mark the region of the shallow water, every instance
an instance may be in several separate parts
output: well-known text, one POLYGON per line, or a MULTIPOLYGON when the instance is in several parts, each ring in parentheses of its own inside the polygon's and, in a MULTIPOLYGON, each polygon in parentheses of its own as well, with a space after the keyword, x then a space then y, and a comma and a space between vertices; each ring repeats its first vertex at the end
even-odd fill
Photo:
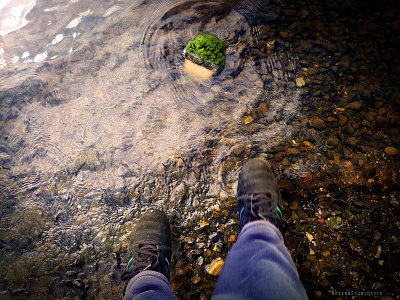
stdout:
MULTIPOLYGON (((350 182, 356 182, 362 175, 361 166, 349 167, 349 161, 357 161, 356 147, 349 146, 346 139, 341 140, 339 146, 344 145, 338 159, 327 138, 341 133, 325 119, 345 112, 348 119, 357 118, 357 112, 347 109, 348 102, 359 101, 366 113, 376 97, 365 97, 366 84, 356 89, 340 79, 349 66, 339 43, 340 37, 325 38, 325 33, 320 28, 301 28, 309 17, 307 10, 298 10, 300 14, 285 31, 275 31, 276 24, 283 24, 293 15, 279 2, 268 7, 269 1, 59 1, 37 1, 26 16, 27 22, 15 22, 14 32, 2 22, 0 30, 0 70, 1 198, 2 282, 18 283, 29 277, 50 274, 58 267, 65 267, 79 260, 90 261, 126 250, 132 223, 148 207, 162 207, 179 228, 195 224, 199 218, 208 214, 225 199, 234 198, 239 162, 231 162, 232 155, 246 158, 259 155, 269 158, 281 152, 279 159, 288 158, 279 168, 279 177, 296 180, 314 172, 331 172, 350 182), (201 33, 211 33, 227 42, 227 63, 223 71, 209 81, 199 84, 185 73, 183 51, 188 41, 201 33), (319 114, 327 123, 317 130, 308 119, 319 114), (320 55, 322 46, 330 50, 325 62, 313 62, 313 58, 320 55), (335 171, 329 171, 331 161, 336 161, 335 171), (6 261, 15 261, 20 269, 10 266, 6 261), (354 149, 355 157, 346 154, 349 148, 354 149), (313 46, 309 40, 318 40, 313 46)), ((387 146, 397 146, 396 139, 373 137, 373 145, 382 154, 387 146)), ((386 105, 390 127, 398 128, 395 118, 397 111, 386 105)), ((346 35, 347 25, 336 21, 337 35, 346 35)), ((380 97, 390 100, 391 88, 380 93, 370 87, 380 97)), ((32 2, 20 0, 28 7, 20 10, 22 19, 32 2)), ((8 4, 3 7, 0 15, 7 16, 8 4)), ((374 81, 367 73, 365 83, 374 81)), ((390 136, 388 127, 380 131, 390 136)), ((351 63, 357 62, 357 56, 351 58, 351 63)))
MULTIPOLYGON (((13 240, 28 235, 32 253, 45 239, 52 241, 64 225, 57 223, 61 212, 63 224, 75 224, 75 232, 83 233, 91 228, 84 241, 89 244, 104 230, 103 225, 121 221, 109 217, 117 210, 121 213, 138 204, 133 200, 111 209, 104 200, 107 196, 134 190, 148 173, 161 173, 168 161, 201 150, 207 140, 221 139, 212 168, 207 171, 207 176, 217 176, 220 166, 237 142, 250 142, 267 138, 272 146, 291 134, 291 125, 285 124, 289 118, 298 114, 299 92, 295 84, 296 74, 296 57, 272 54, 261 58, 248 55, 260 41, 257 10, 260 3, 229 5, 225 3, 178 1, 157 2, 119 2, 43 1, 36 4, 26 17, 29 22, 21 28, 2 36, 2 63, 0 84, 2 89, 1 125, 3 178, 2 189, 4 200, 9 199, 10 207, 2 210, 8 228, 16 227, 13 240), (231 44, 227 47, 227 65, 221 73, 210 81, 198 84, 184 72, 183 50, 187 42, 203 32, 212 33, 231 44), (270 107, 266 126, 256 133, 238 132, 225 141, 222 134, 234 125, 242 121, 243 116, 259 98, 267 97, 263 84, 263 75, 272 74, 271 80, 293 85, 284 90, 272 89, 268 93, 270 107), (32 232, 27 229, 33 221, 25 218, 26 210, 31 210, 40 224, 38 232, 32 232), (85 221, 74 221, 84 216, 85 221)), ((5 234, 3 238, 9 242, 9 235, 5 234)))

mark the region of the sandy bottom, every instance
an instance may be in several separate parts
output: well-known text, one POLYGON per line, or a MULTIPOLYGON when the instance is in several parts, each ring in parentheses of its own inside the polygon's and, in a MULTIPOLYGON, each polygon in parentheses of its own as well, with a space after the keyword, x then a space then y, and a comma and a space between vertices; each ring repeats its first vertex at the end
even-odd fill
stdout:
POLYGON ((186 74, 189 76, 198 83, 203 83, 206 81, 211 80, 213 73, 212 71, 207 69, 204 67, 198 65, 189 60, 185 59, 184 69, 186 74))

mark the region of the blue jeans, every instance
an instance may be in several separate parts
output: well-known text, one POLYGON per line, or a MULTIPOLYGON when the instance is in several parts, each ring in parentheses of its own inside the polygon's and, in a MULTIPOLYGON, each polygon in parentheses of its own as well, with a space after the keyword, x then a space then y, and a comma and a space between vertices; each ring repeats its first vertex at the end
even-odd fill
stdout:
MULTIPOLYGON (((283 238, 279 230, 272 223, 260 220, 251 222, 245 225, 241 231, 237 241, 230 251, 223 266, 215 289, 212 298, 216 300, 223 299, 291 299, 308 299, 304 288, 300 280, 295 266, 287 249, 284 244, 283 238)), ((177 300, 166 277, 160 273, 152 271, 145 271, 132 278, 128 284, 124 299, 169 299, 177 300)))

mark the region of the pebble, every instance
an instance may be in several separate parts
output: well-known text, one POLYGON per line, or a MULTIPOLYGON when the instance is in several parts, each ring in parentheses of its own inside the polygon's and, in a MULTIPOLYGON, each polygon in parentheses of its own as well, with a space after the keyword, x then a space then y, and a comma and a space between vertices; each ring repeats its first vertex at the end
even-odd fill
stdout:
POLYGON ((84 284, 82 280, 78 279, 75 279, 72 283, 74 287, 78 289, 82 289, 84 288, 84 284))
POLYGON ((296 85, 297 87, 301 87, 305 85, 305 82, 303 77, 300 77, 296 78, 296 85))
POLYGON ((212 261, 208 268, 206 269, 207 273, 213 276, 217 276, 220 274, 222 267, 224 263, 224 259, 223 259, 220 257, 212 261))
POLYGON ((64 274, 69 277, 74 277, 78 275, 78 272, 76 271, 68 271, 64 274))
POLYGON ((320 118, 316 116, 312 117, 309 121, 310 125, 320 130, 324 129, 326 126, 324 121, 320 118))
POLYGON ((349 103, 348 108, 355 110, 359 110, 361 107, 361 102, 356 101, 354 102, 349 103))
POLYGON ((346 118, 343 114, 339 114, 338 116, 338 120, 339 124, 343 125, 346 124, 347 120, 348 122, 347 116, 346 118))
POLYGON ((397 155, 399 154, 399 150, 393 147, 386 147, 385 150, 386 154, 393 156, 397 155))

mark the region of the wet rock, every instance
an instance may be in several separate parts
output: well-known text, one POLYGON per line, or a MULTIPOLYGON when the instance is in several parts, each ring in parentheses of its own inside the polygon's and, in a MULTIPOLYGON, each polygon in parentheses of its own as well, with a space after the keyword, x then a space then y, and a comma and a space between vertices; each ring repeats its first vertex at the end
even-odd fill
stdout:
POLYGON ((332 135, 330 136, 329 136, 327 140, 327 144, 330 146, 337 146, 339 143, 339 141, 337 137, 332 135))
POLYGON ((293 185, 288 179, 283 178, 280 180, 279 181, 278 185, 280 190, 287 191, 292 191, 294 190, 294 186, 293 185))
POLYGON ((385 150, 386 154, 393 156, 397 155, 399 154, 399 150, 393 147, 386 147, 385 150))
POLYGON ((370 247, 370 252, 372 256, 373 257, 377 259, 379 258, 381 254, 382 248, 381 246, 375 243, 372 243, 370 247))
POLYGON ((347 56, 343 56, 340 62, 341 64, 342 65, 347 68, 349 68, 351 61, 350 57, 347 56))
POLYGON ((66 276, 71 277, 75 277, 79 274, 78 273, 77 271, 69 270, 71 271, 67 271, 65 274, 66 276))
POLYGON ((358 139, 353 137, 349 137, 347 140, 348 143, 352 146, 356 146, 358 143, 358 139))
POLYGON ((394 198, 393 197, 390 201, 390 204, 391 206, 396 208, 399 207, 399 201, 394 198))
POLYGON ((190 264, 185 261, 186 260, 181 259, 179 260, 178 260, 175 266, 175 274, 180 275, 185 275, 190 269, 190 264))
POLYGON ((327 34, 328 36, 328 32, 325 26, 322 22, 323 21, 318 20, 314 20, 316 21, 313 21, 311 25, 314 31, 315 30, 317 32, 321 33, 326 36, 327 34))
POLYGON ((303 77, 300 77, 296 78, 296 85, 297 87, 301 87, 305 85, 306 84, 303 77))
POLYGON ((237 145, 239 146, 235 146, 232 150, 232 154, 233 152, 236 156, 240 156, 243 151, 244 150, 246 146, 244 145, 237 145))
POLYGON ((201 280, 199 275, 197 273, 195 276, 191 278, 191 281, 193 284, 197 284, 201 280))
POLYGON ((72 283, 73 286, 78 289, 84 289, 84 285, 83 281, 79 279, 75 279, 72 283))
POLYGON ((382 235, 378 230, 376 233, 375 231, 374 238, 376 240, 380 240, 382 236, 382 235))
POLYGON ((349 103, 348 108, 355 110, 359 110, 361 107, 361 102, 356 101, 354 102, 349 103))
POLYGON ((210 265, 206 268, 207 273, 214 276, 218 276, 220 274, 222 267, 224 263, 224 260, 220 257, 212 261, 210 265))
POLYGON ((338 116, 338 120, 339 124, 343 125, 346 124, 347 120, 348 122, 347 116, 346 118, 343 114, 339 114, 338 116))
POLYGON ((309 121, 310 125, 320 130, 324 129, 326 126, 324 121, 320 118, 316 116, 312 117, 309 121))

